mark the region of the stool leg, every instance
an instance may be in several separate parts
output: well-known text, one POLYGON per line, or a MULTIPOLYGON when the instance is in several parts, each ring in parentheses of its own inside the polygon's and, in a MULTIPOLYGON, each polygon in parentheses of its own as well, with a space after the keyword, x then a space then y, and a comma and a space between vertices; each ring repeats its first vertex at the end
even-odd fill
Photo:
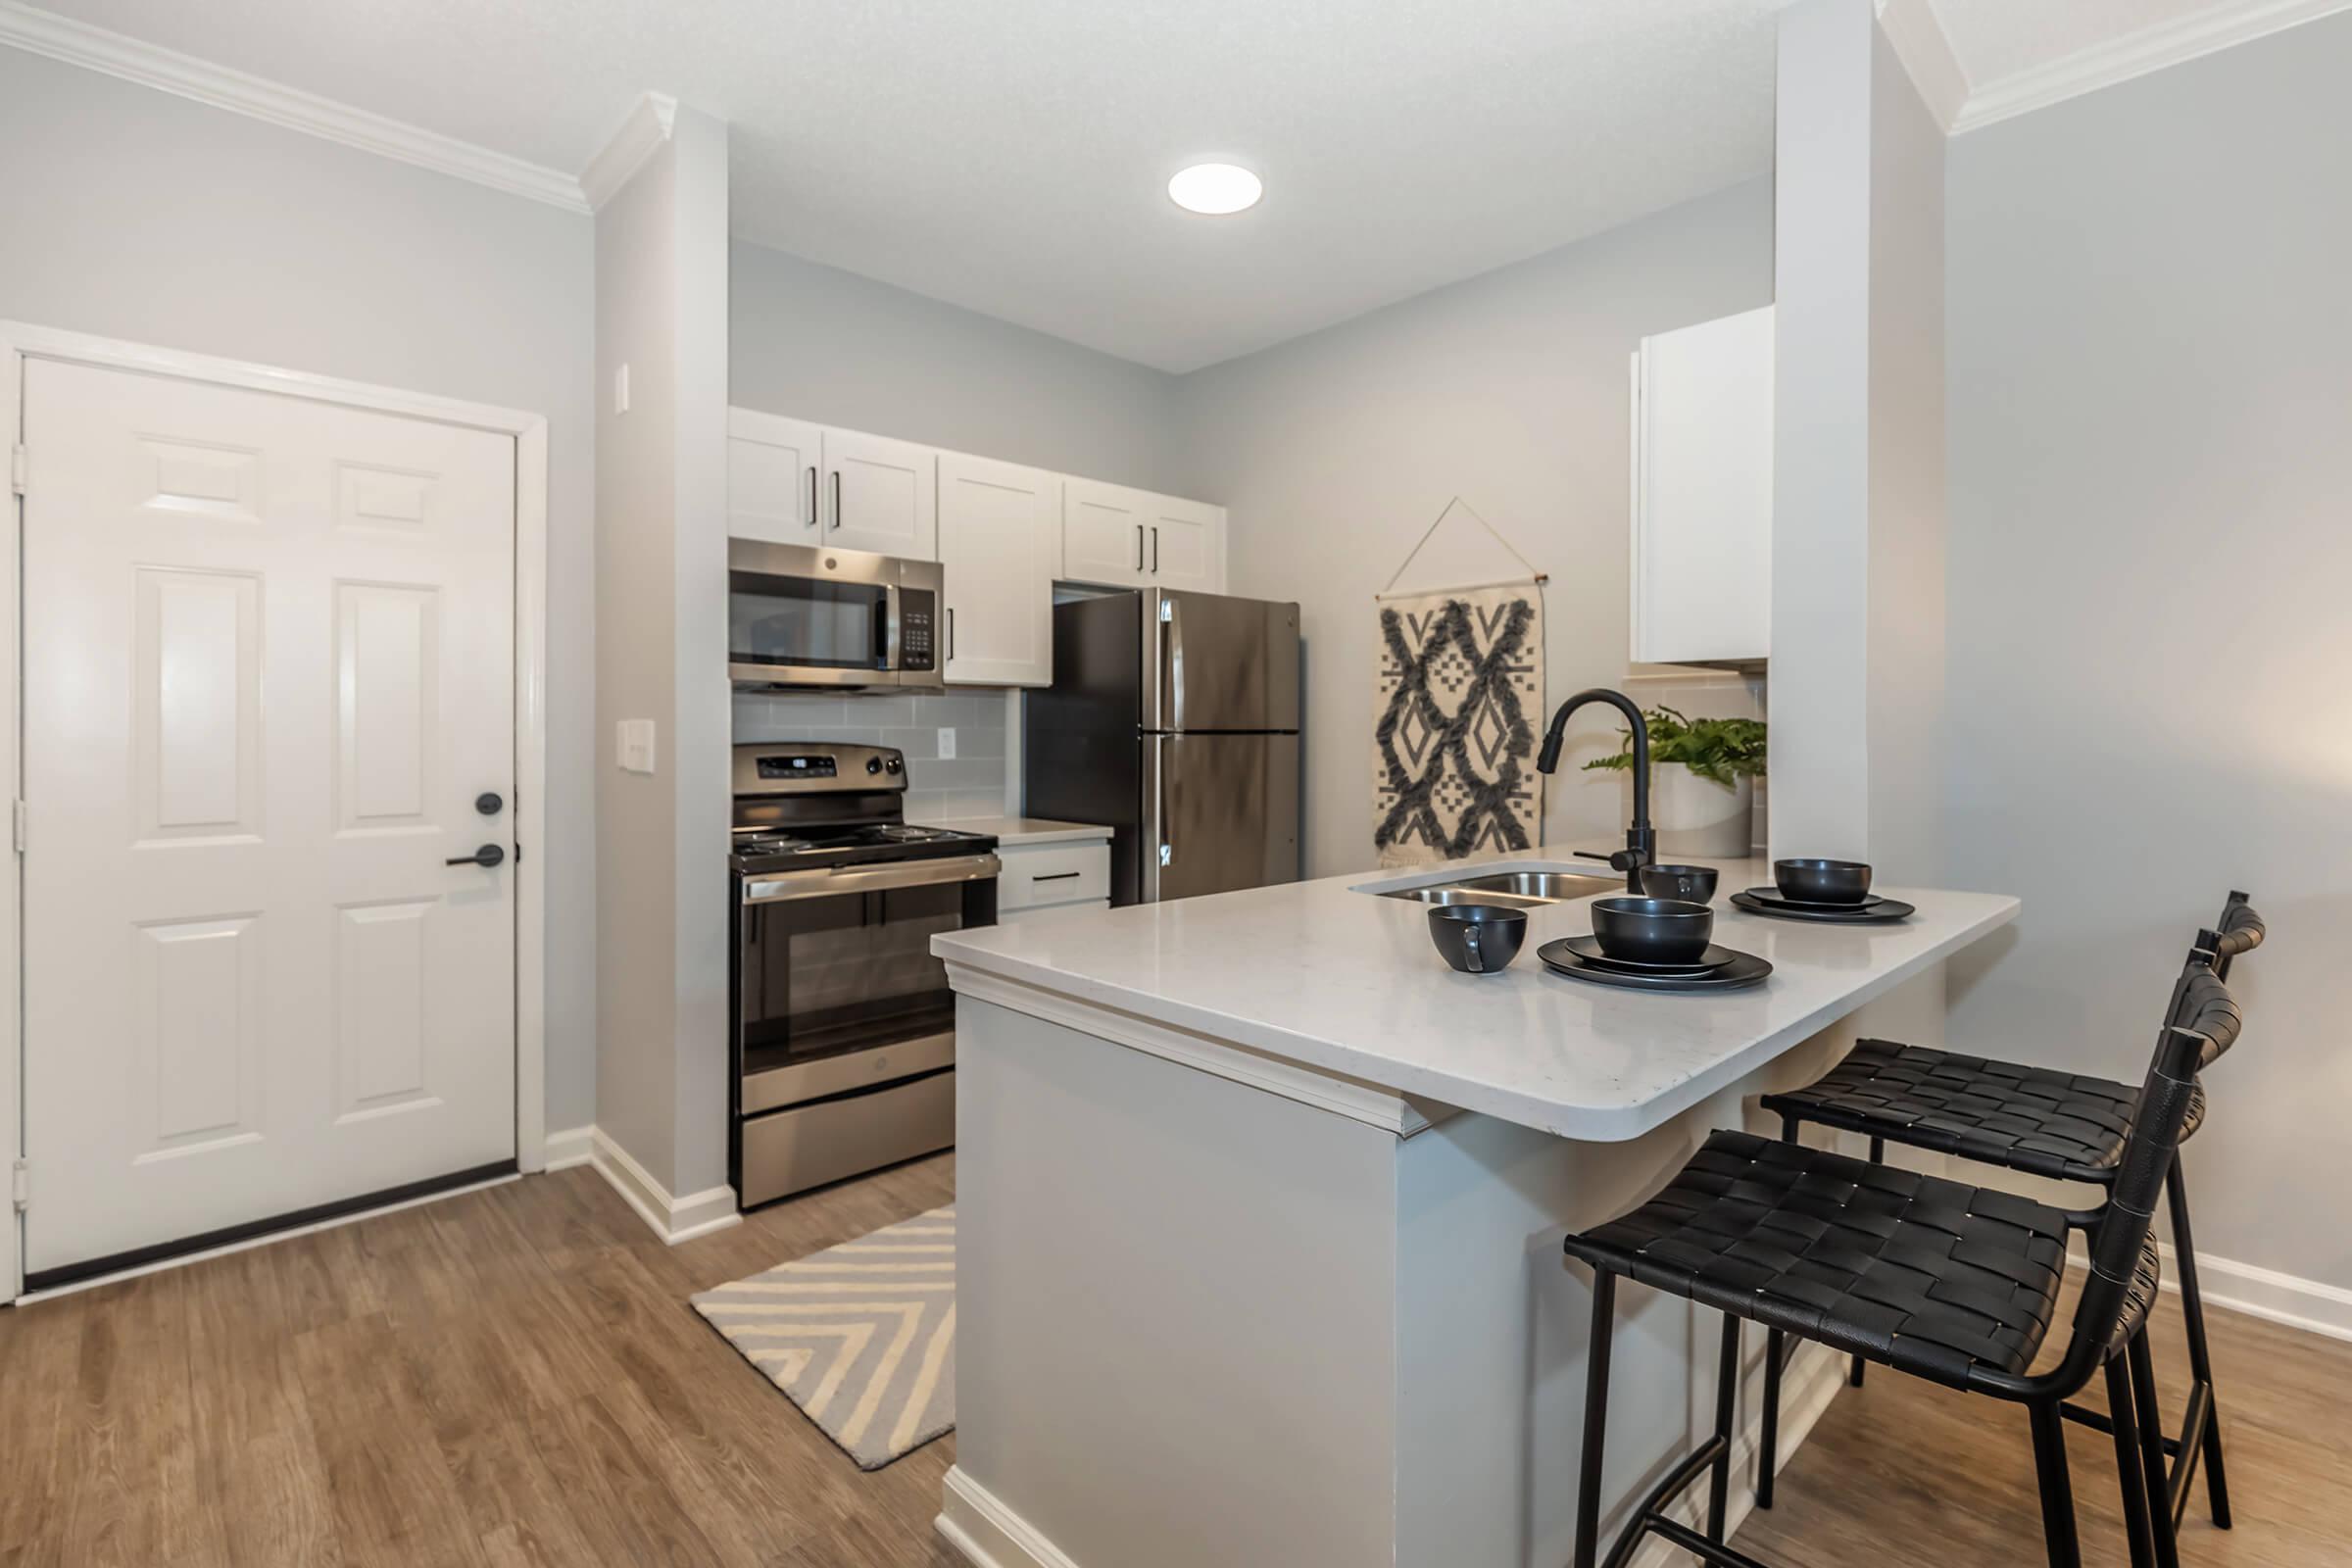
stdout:
POLYGON ((1716 1433, 1723 1445, 1712 1466, 1706 1525, 1707 1540, 1720 1544, 1724 1541, 1730 1480, 1731 1448, 1733 1440, 1737 1391, 1740 1380, 1740 1351, 1742 1321, 1726 1312, 1723 1322, 1716 1405, 1716 1433))
MULTIPOLYGON (((1856 1354, 1851 1359, 1849 1375, 1849 1386, 1857 1389, 1864 1386, 1866 1363, 1862 1355, 1856 1354)), ((1883 1137, 1873 1136, 1869 1142, 1869 1159, 1872 1164, 1884 1164, 1885 1145, 1883 1137)))
POLYGON ((2125 1355, 2120 1353, 2108 1361, 2105 1372, 2111 1429, 2117 1461, 2123 1512, 2132 1568, 2155 1568, 2147 1492, 2133 1393, 2125 1355))
POLYGON ((2057 1400, 2034 1400, 2029 1406, 2049 1568, 2082 1568, 2063 1428, 2057 1400))
POLYGON ((1593 1307, 1590 1340, 1583 1444, 1572 1560, 1573 1568, 1594 1568, 1609 1379, 1615 1275, 1596 1270, 1593 1283, 1593 1307))
POLYGON ((1777 1465, 1777 1432, 1784 1338, 1782 1331, 1772 1329, 1767 1335, 1761 1426, 1755 1497, 1757 1508, 1772 1508, 1777 1465))
POLYGON ((2145 1488, 2151 1500, 2151 1528, 2157 1568, 2179 1568, 2177 1541, 2170 1504, 2170 1481, 2163 1442, 2161 1407, 2158 1398, 2150 1348, 2144 1326, 2132 1340, 2127 1350, 2138 1426, 2145 1488))
POLYGON ((2218 1393, 2215 1393, 2181 1165, 2177 1154, 2166 1178, 2176 1248, 2175 1269, 2178 1276, 2193 1379, 2208 1389, 2208 1412, 2203 1439, 2203 1460, 2212 1521, 2217 1529, 2231 1529, 2220 1425, 2218 1393))

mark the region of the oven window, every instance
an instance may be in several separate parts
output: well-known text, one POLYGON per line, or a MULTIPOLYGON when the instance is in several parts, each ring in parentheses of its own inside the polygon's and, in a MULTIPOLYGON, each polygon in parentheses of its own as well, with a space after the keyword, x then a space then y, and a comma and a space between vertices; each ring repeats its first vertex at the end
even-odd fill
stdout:
POLYGON ((730 662, 865 669, 881 667, 887 589, 878 585, 730 572, 730 662))
POLYGON ((970 883, 948 884, 743 906, 741 989, 744 1069, 747 1075, 822 1056, 954 1031, 956 1010, 944 964, 928 951, 931 936, 966 926, 970 883))

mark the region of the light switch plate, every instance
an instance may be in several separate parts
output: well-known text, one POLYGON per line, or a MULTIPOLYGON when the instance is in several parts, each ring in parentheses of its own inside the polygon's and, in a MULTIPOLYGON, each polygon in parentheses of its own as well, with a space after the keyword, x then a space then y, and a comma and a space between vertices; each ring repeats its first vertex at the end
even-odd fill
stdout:
POLYGON ((616 722, 616 762, 621 770, 650 775, 656 771, 656 725, 652 719, 623 719, 616 722))
POLYGON ((940 760, 954 760, 956 756, 956 730, 951 727, 944 727, 937 730, 937 754, 940 760))
POLYGON ((622 364, 615 369, 613 397, 615 415, 625 415, 630 412, 630 373, 628 365, 622 364))

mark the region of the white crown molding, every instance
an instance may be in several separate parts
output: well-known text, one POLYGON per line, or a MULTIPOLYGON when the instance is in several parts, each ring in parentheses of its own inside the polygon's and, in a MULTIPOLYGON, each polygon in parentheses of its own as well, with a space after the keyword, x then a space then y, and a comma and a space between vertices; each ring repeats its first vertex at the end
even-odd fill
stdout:
POLYGON ((579 180, 556 171, 378 115, 182 54, 11 0, 0 0, 0 43, 366 151, 581 214, 592 211, 579 180))
POLYGON ((675 98, 649 91, 641 96, 619 128, 584 170, 579 183, 592 210, 600 210, 616 194, 672 132, 677 107, 675 98))
POLYGON ((1882 0, 1879 17, 1881 26, 1931 115, 1948 136, 1970 98, 1970 82, 1930 0, 1882 0))
POLYGON ((1949 127, 1955 135, 2352 8, 2352 0, 2225 0, 2199 13, 2144 28, 1974 88, 1949 127))

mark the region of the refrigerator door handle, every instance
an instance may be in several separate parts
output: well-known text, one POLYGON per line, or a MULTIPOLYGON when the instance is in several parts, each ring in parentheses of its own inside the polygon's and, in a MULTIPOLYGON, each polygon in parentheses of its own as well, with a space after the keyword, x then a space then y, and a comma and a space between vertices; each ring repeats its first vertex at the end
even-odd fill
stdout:
POLYGON ((1168 710, 1165 716, 1164 728, 1181 732, 1185 727, 1185 694, 1183 635, 1177 601, 1173 596, 1163 595, 1159 600, 1159 617, 1165 629, 1161 636, 1163 663, 1162 688, 1168 710))
MULTIPOLYGON (((1164 867, 1173 863, 1173 848, 1166 803, 1167 737, 1154 737, 1154 805, 1153 815, 1157 840, 1155 858, 1157 866, 1164 867)), ((1157 889, 1155 877, 1153 884, 1155 901, 1157 889)))

